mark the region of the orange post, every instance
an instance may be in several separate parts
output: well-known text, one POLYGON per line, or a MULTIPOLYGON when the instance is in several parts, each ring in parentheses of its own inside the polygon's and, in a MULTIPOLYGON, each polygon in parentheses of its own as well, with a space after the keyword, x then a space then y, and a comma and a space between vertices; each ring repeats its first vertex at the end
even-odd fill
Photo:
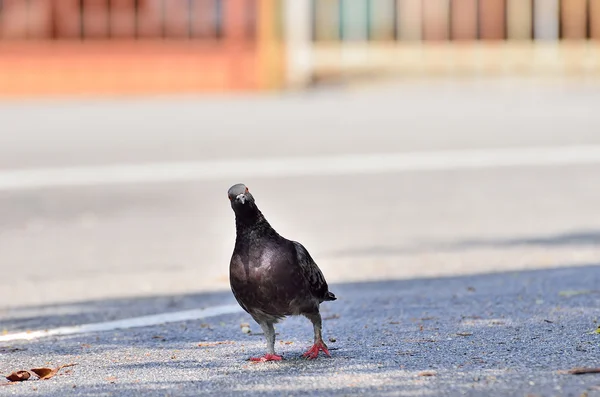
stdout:
POLYGON ((231 42, 244 40, 246 35, 245 22, 246 0, 223 0, 223 13, 224 17, 223 26, 223 37, 231 42))
POLYGON ((562 0, 560 5, 561 9, 561 17, 562 35, 564 39, 585 39, 587 34, 587 0, 562 0))
POLYGON ((449 39, 449 30, 450 2, 447 0, 423 0, 423 36, 425 41, 444 41, 449 39))
POLYGON ((137 33, 140 38, 158 38, 162 36, 163 30, 163 0, 138 0, 137 33))
POLYGON ((55 9, 53 9, 55 20, 55 33, 58 38, 81 38, 81 17, 79 4, 79 0, 55 0, 53 4, 55 9))
POLYGON ((111 37, 126 38, 132 38, 135 34, 136 17, 135 12, 135 0, 110 0, 110 31, 111 37))
POLYGON ((398 37, 403 41, 420 41, 423 37, 422 30, 423 32, 423 5, 422 0, 397 0, 397 16, 396 14, 398 37))
POLYGON ((258 0, 258 11, 257 15, 258 29, 257 35, 258 45, 258 65, 257 69, 259 76, 259 83, 261 88, 269 90, 282 88, 284 78, 284 65, 281 21, 283 20, 282 4, 282 0, 258 0))
POLYGON ((189 25, 188 20, 190 11, 189 8, 189 4, 188 0, 169 0, 164 10, 165 32, 165 36, 169 38, 182 38, 189 37, 189 25))
POLYGON ((52 7, 51 0, 29 0, 28 21, 28 38, 33 39, 46 39, 50 38, 52 31, 52 7))
POLYGON ((192 25, 191 32, 191 36, 195 38, 216 38, 216 23, 215 23, 217 16, 216 4, 214 0, 195 0, 192 4, 191 17, 192 25))
POLYGON ((600 40, 600 2, 597 0, 592 0, 589 4, 589 10, 590 38, 596 40, 600 40))
POLYGON ((483 40, 501 40, 505 39, 506 33, 505 29, 506 21, 505 12, 506 14, 506 5, 504 0, 481 0, 479 4, 480 30, 480 38, 483 40))
POLYGON ((28 3, 21 0, 5 0, 3 4, 2 13, 0 14, 0 18, 2 21, 0 33, 0 38, 15 39, 24 39, 27 37, 29 24, 28 17, 28 3))
POLYGON ((83 0, 83 33, 85 38, 107 38, 109 30, 109 14, 108 9, 109 5, 107 0, 83 0))
POLYGON ((477 0, 454 0, 451 5, 451 38, 454 40, 473 40, 477 39, 477 21, 478 7, 477 0))

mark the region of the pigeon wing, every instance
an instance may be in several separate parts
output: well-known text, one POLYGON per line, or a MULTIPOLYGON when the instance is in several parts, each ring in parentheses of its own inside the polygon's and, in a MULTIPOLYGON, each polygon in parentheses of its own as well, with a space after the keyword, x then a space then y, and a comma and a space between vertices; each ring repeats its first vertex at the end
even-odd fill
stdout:
POLYGON ((320 269, 304 246, 300 242, 292 241, 296 250, 296 255, 298 263, 301 269, 301 272, 309 284, 309 289, 312 295, 320 301, 329 300, 335 300, 335 295, 329 292, 327 283, 320 269))

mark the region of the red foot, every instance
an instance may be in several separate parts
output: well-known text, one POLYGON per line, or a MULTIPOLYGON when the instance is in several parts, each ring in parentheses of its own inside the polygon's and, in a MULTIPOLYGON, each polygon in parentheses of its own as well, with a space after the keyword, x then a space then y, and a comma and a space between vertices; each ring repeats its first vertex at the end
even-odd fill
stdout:
POLYGON ((262 357, 250 358, 250 361, 255 362, 278 361, 282 361, 282 357, 274 354, 266 354, 262 357))
POLYGON ((320 341, 313 345, 311 349, 310 349, 305 353, 302 356, 310 359, 315 359, 319 356, 319 351, 323 351, 327 356, 331 357, 331 356, 324 342, 320 341))

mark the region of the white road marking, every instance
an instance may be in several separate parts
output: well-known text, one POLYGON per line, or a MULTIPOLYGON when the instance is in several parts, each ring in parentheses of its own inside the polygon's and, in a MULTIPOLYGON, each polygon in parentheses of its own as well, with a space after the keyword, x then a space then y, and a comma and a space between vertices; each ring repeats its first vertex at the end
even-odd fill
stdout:
POLYGON ((31 340, 53 336, 60 336, 90 333, 151 326, 156 325, 177 322, 195 320, 227 314, 237 313, 242 311, 241 307, 237 304, 233 305, 225 305, 208 308, 158 314, 98 323, 93 323, 75 326, 68 326, 45 330, 34 331, 0 335, 0 342, 8 342, 18 340, 31 340))
POLYGON ((358 154, 331 155, 327 156, 205 161, 130 164, 52 168, 17 169, 0 171, 0 190, 34 189, 70 186, 89 186, 113 184, 156 183, 183 181, 220 180, 225 179, 238 181, 247 178, 274 178, 281 177, 384 173, 505 167, 530 166, 555 166, 600 163, 600 145, 577 145, 571 146, 457 150, 402 153, 358 154))

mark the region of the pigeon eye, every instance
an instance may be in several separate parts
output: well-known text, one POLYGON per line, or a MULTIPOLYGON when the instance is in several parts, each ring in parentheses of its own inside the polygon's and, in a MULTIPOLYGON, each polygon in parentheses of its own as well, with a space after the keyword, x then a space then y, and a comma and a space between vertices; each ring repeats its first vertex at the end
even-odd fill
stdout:
POLYGON ((246 187, 245 192, 246 193, 250 192, 249 191, 248 187, 246 187))

